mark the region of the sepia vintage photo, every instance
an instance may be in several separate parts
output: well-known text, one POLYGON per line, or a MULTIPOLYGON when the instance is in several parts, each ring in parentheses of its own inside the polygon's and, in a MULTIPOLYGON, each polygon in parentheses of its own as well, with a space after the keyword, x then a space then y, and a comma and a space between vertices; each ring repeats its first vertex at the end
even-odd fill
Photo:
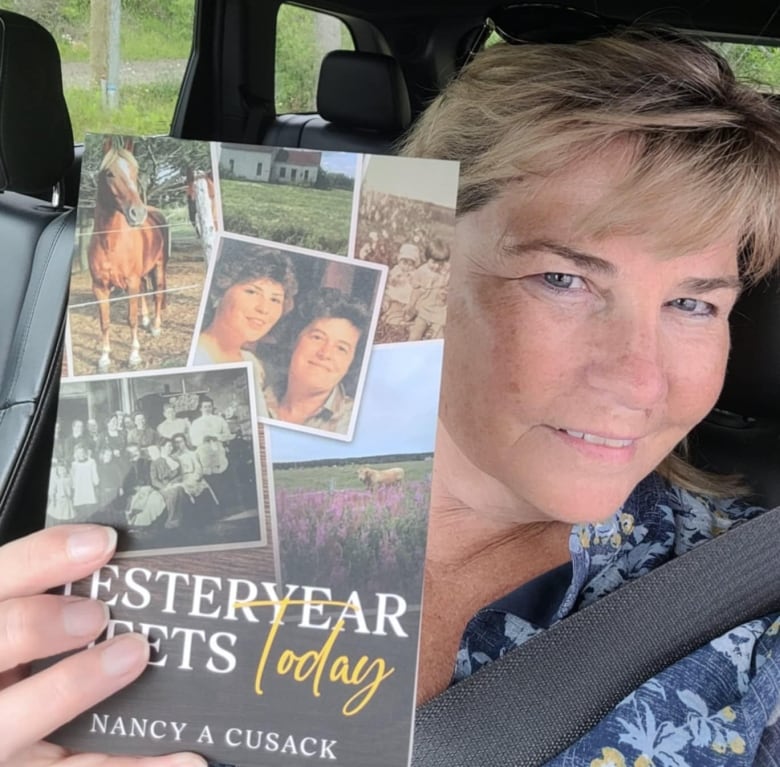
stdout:
POLYGON ((363 159, 355 249, 355 258, 387 265, 389 272, 375 340, 378 344, 443 338, 450 271, 450 260, 455 218, 455 190, 457 180, 453 169, 420 158, 391 158, 380 156, 368 156, 363 159))

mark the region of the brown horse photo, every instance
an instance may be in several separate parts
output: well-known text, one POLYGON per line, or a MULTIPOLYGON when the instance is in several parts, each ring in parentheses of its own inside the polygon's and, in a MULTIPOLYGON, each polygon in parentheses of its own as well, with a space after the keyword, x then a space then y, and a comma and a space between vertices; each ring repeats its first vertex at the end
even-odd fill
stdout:
POLYGON ((102 341, 101 355, 98 364, 98 372, 107 372, 111 367, 110 326, 110 296, 113 289, 124 290, 128 296, 128 323, 131 333, 131 343, 128 367, 133 369, 142 365, 138 335, 138 316, 140 307, 142 327, 148 327, 155 338, 161 331, 162 311, 165 307, 166 269, 169 253, 169 237, 167 221, 161 211, 144 203, 140 190, 138 163, 132 152, 132 141, 127 140, 119 147, 107 136, 103 146, 104 156, 98 171, 94 226, 88 249, 88 263, 92 281, 92 291, 98 303, 102 341), (148 291, 154 294, 154 317, 150 321, 146 298, 148 291))

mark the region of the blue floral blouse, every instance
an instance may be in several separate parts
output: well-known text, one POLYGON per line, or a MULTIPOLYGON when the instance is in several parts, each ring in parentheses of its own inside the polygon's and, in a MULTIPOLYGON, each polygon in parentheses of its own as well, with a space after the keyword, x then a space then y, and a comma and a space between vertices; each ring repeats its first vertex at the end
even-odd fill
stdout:
MULTIPOLYGON (((551 767, 710 767, 714 765, 780 767, 780 616, 774 615, 736 627, 670 667, 634 691, 582 739, 547 764, 551 767)), ((546 574, 479 611, 469 623, 462 638, 452 682, 459 681, 562 618, 652 570, 663 563, 762 511, 741 501, 708 499, 670 485, 657 475, 651 475, 638 486, 623 506, 604 523, 575 525, 570 536, 571 563, 546 574)), ((609 674, 608 660, 603 673, 609 674)))

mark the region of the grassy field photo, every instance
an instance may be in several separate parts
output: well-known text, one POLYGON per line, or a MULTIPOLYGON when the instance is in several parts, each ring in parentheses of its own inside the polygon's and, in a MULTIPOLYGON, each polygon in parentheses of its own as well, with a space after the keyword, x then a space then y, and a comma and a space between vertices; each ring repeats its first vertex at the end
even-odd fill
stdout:
POLYGON ((225 231, 338 255, 347 255, 352 211, 352 192, 344 189, 320 189, 290 185, 223 179, 220 183, 225 231))
POLYGON ((368 489, 358 480, 357 469, 361 462, 274 470, 277 525, 284 581, 339 588, 387 591, 407 595, 412 601, 419 598, 430 495, 431 459, 421 459, 387 464, 370 464, 376 468, 395 466, 404 468, 404 480, 399 483, 368 489))

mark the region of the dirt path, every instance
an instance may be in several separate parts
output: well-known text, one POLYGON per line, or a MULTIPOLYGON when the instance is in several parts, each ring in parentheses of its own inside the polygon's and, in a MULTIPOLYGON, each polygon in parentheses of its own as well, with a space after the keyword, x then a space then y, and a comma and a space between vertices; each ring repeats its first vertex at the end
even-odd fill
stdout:
MULTIPOLYGON (((162 59, 151 61, 138 61, 122 62, 120 69, 120 84, 137 84, 181 82, 186 64, 186 59, 162 59)), ((62 64, 63 76, 63 82, 66 87, 88 88, 92 86, 90 67, 89 62, 66 62, 62 64)))

